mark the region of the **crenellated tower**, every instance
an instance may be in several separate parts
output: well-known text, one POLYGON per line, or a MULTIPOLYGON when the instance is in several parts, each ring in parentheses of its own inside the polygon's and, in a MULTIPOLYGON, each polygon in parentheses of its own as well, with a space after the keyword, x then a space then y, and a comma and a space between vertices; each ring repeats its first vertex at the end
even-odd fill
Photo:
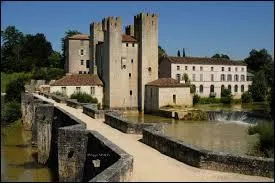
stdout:
POLYGON ((134 17, 134 36, 137 40, 139 44, 138 55, 138 107, 141 112, 144 108, 144 102, 145 84, 154 80, 158 79, 158 15, 154 14, 146 13, 140 13, 134 17))

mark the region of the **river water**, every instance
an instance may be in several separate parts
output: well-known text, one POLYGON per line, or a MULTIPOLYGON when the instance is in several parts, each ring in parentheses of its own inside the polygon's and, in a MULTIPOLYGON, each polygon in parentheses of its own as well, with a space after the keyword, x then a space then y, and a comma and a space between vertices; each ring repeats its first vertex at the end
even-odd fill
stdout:
MULTIPOLYGON (((35 156, 37 151, 35 147, 32 147, 31 142, 31 131, 27 131, 23 129, 21 122, 17 121, 9 126, 5 126, 1 124, 1 181, 13 181, 20 182, 24 181, 37 182, 49 182, 53 180, 53 175, 51 171, 48 167, 44 166, 38 164, 35 156)), ((1 111, 3 106, 3 98, 1 95, 1 111)))
POLYGON ((167 135, 183 141, 189 144, 195 145, 203 148, 209 150, 221 152, 225 152, 238 155, 244 155, 250 153, 253 149, 254 145, 258 142, 258 135, 248 135, 247 131, 250 124, 240 122, 218 121, 190 121, 178 120, 151 115, 144 114, 140 114, 137 112, 132 112, 128 111, 124 113, 123 117, 132 122, 143 123, 143 122, 150 123, 160 123, 158 122, 167 123, 164 126, 164 133, 167 135))

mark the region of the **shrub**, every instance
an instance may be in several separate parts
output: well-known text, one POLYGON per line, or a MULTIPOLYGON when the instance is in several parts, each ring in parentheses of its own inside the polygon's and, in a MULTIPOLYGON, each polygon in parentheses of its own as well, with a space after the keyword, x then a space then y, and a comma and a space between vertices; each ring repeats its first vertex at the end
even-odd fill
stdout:
POLYGON ((98 109, 101 109, 101 103, 98 103, 97 105, 98 109))
POLYGON ((242 103, 250 103, 252 101, 252 97, 250 92, 247 91, 245 92, 241 95, 241 99, 242 103))
POLYGON ((66 97, 67 99, 67 95, 59 91, 55 91, 57 92, 53 92, 51 93, 59 96, 66 97))
POLYGON ((196 91, 195 92, 196 88, 195 85, 191 85, 190 88, 190 93, 195 93, 196 91))
POLYGON ((220 103, 220 99, 216 98, 213 98, 201 97, 199 100, 198 104, 211 104, 220 103))
POLYGON ((26 78, 19 78, 17 79, 12 81, 7 85, 6 92, 5 100, 8 101, 16 101, 20 103, 21 101, 21 92, 24 92, 25 90, 25 86, 24 88, 26 78))
POLYGON ((83 92, 78 92, 73 94, 72 94, 70 98, 73 99, 77 99, 78 102, 83 103, 98 103, 98 102, 97 98, 95 98, 88 94, 83 92))
POLYGON ((253 126, 249 127, 248 132, 249 135, 252 135, 258 133, 259 135, 259 144, 257 144, 257 147, 259 147, 259 150, 263 152, 265 155, 269 157, 270 156, 270 152, 273 152, 274 154, 274 129, 271 122, 262 122, 264 123, 260 123, 255 126, 253 126))
POLYGON ((9 123, 13 122, 17 120, 21 117, 21 108, 20 103, 19 103, 15 101, 11 101, 11 102, 5 104, 4 108, 3 113, 1 116, 1 121, 9 123))
POLYGON ((193 97, 193 105, 197 104, 200 100, 200 96, 197 94, 196 93, 193 97))

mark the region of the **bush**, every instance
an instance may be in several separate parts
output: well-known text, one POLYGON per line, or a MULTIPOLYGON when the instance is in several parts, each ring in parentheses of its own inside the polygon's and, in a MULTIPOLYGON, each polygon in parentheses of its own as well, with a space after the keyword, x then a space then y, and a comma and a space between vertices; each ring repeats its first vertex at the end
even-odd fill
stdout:
POLYGON ((77 99, 78 102, 83 103, 98 103, 98 102, 97 98, 94 98, 90 95, 86 93, 81 92, 77 92, 77 93, 72 94, 70 98, 73 99, 77 99))
POLYGON ((190 88, 190 93, 195 93, 196 91, 195 92, 196 88, 195 85, 191 85, 190 88))
POLYGON ((274 154, 274 129, 271 122, 262 122, 264 123, 260 123, 255 126, 253 126, 249 127, 248 132, 249 135, 252 135, 258 133, 259 135, 259 144, 257 144, 257 147, 259 147, 259 150, 263 152, 266 156, 270 157, 270 152, 273 152, 274 154))
POLYGON ((221 91, 221 95, 220 102, 224 104, 231 104, 232 102, 232 95, 230 90, 228 89, 224 89, 221 91))
POLYGON ((211 97, 212 98, 201 97, 199 100, 198 104, 211 104, 220 103, 220 99, 211 97))
POLYGON ((101 109, 101 103, 98 103, 97 105, 98 109, 101 109))
POLYGON ((248 103, 252 102, 252 97, 250 92, 247 91, 245 92, 241 95, 241 99, 242 103, 248 103))
POLYGON ((1 121, 9 123, 13 122, 17 120, 21 117, 21 108, 20 103, 19 103, 15 101, 11 101, 11 102, 5 104, 4 108, 3 113, 1 116, 1 121))
POLYGON ((196 93, 193 97, 193 105, 197 104, 200 100, 200 96, 197 94, 196 93))
POLYGON ((26 79, 27 78, 19 78, 17 79, 12 81, 7 85, 6 92, 5 100, 8 101, 15 101, 20 103, 21 101, 21 92, 24 92, 25 91, 25 87, 24 87, 26 79))
POLYGON ((23 78, 27 80, 31 78, 31 73, 27 73, 21 72, 19 73, 13 73, 9 74, 5 73, 1 73, 1 92, 6 92, 6 88, 9 83, 19 78, 23 78))
POLYGON ((58 96, 66 97, 67 99, 67 95, 61 92, 57 91, 56 92, 52 92, 52 94, 54 94, 58 96))
POLYGON ((45 81, 55 80, 60 78, 65 75, 64 69, 56 68, 49 68, 46 67, 42 68, 35 68, 32 72, 33 74, 32 79, 39 80, 47 80, 45 81))

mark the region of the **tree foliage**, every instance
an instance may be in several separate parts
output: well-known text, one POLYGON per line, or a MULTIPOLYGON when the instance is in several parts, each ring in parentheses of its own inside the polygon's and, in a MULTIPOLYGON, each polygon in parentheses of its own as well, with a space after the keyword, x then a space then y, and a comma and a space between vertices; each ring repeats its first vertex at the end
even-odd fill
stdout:
POLYGON ((184 47, 183 50, 182 57, 185 57, 186 56, 184 47))
POLYGON ((182 57, 180 55, 180 51, 178 49, 177 56, 180 57, 182 57))
POLYGON ((5 100, 8 101, 12 101, 21 102, 21 92, 24 92, 25 91, 25 87, 24 87, 26 80, 26 78, 19 78, 15 80, 14 80, 7 85, 6 92, 5 100))
POLYGON ((221 97, 220 101, 225 104, 229 104, 232 103, 232 99, 233 101, 231 91, 229 89, 223 88, 225 89, 222 89, 221 93, 221 97))
POLYGON ((158 48, 158 62, 160 63, 161 60, 167 56, 167 54, 163 48, 159 45, 158 48))
POLYGON ((211 57, 213 58, 222 58, 229 59, 231 58, 227 55, 221 54, 216 54, 211 57))
POLYGON ((269 54, 268 53, 266 49, 262 49, 258 51, 254 49, 252 49, 249 54, 249 57, 248 57, 244 60, 247 65, 248 69, 253 70, 251 71, 257 72, 261 70, 265 65, 268 65, 272 63, 272 56, 269 54))
POLYGON ((257 102, 264 101, 267 93, 267 84, 265 76, 264 71, 260 71, 256 73, 255 74, 252 83, 251 88, 250 86, 249 92, 251 92, 252 97, 253 101, 257 102))

